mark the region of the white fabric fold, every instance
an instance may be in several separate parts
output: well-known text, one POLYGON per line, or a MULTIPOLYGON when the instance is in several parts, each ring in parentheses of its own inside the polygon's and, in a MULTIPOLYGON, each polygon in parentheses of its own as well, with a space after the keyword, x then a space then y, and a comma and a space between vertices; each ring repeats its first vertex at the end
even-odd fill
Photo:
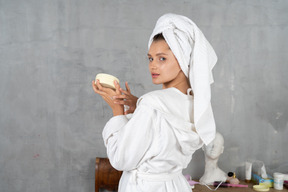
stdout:
POLYGON ((215 122, 211 105, 211 91, 210 84, 214 82, 213 79, 212 69, 217 61, 216 53, 201 31, 193 21, 184 16, 169 13, 164 15, 159 18, 149 40, 148 49, 149 49, 153 41, 155 35, 162 33, 166 41, 176 58, 183 72, 188 78, 194 94, 194 121, 196 129, 200 137, 207 146, 214 138, 216 130, 215 122))

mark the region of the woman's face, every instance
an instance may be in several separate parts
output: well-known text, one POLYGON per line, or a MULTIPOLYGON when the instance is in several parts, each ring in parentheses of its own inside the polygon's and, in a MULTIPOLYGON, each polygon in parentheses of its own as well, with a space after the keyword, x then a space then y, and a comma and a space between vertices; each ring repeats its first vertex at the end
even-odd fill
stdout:
POLYGON ((168 45, 165 40, 156 40, 158 41, 153 41, 150 47, 148 54, 149 64, 149 68, 152 78, 152 82, 155 84, 160 84, 167 85, 164 87, 169 87, 168 84, 172 85, 174 80, 175 80, 181 70, 181 69, 178 62, 173 53, 170 49, 168 45))

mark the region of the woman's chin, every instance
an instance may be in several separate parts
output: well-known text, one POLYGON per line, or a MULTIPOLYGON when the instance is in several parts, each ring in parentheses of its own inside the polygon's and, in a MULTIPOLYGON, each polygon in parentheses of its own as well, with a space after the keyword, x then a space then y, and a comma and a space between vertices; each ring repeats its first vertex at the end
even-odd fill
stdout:
POLYGON ((156 85, 162 84, 162 83, 158 81, 152 80, 152 83, 156 85))

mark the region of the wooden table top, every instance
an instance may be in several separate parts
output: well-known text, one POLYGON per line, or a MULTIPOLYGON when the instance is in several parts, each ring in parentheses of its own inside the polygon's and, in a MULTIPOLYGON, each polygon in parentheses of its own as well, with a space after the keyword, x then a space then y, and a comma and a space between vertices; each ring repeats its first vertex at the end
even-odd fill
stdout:
MULTIPOLYGON (((215 191, 218 192, 226 192, 230 191, 235 192, 255 192, 257 191, 253 190, 253 183, 246 183, 243 181, 241 181, 240 184, 247 185, 248 185, 248 188, 229 187, 227 188, 220 187, 215 191)), ((193 192, 212 192, 204 185, 202 185, 196 184, 193 190, 193 192)), ((284 187, 283 186, 283 190, 277 190, 273 188, 271 188, 270 187, 269 192, 288 192, 288 189, 284 187)), ((214 189, 216 187, 210 186, 208 186, 212 189, 214 189)))

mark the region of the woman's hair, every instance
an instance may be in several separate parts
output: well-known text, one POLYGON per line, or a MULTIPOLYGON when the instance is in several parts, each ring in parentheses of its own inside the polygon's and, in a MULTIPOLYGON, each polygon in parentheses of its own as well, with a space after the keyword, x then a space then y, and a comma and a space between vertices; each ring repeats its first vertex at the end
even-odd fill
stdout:
POLYGON ((165 39, 162 33, 160 33, 158 34, 153 37, 153 41, 165 40, 165 39))

